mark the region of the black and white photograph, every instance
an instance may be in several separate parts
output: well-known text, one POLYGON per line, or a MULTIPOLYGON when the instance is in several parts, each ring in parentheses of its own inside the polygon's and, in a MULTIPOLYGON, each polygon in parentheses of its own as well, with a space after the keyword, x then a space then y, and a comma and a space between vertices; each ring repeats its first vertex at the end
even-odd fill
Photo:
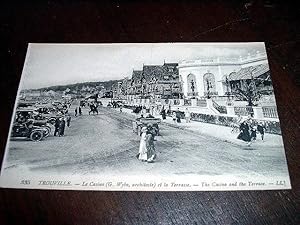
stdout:
POLYGON ((132 191, 201 191, 290 189, 291 187, 278 114, 271 73, 264 42, 208 43, 136 43, 102 44, 67 44, 29 43, 11 122, 0 178, 0 187, 35 189, 97 190, 132 191))

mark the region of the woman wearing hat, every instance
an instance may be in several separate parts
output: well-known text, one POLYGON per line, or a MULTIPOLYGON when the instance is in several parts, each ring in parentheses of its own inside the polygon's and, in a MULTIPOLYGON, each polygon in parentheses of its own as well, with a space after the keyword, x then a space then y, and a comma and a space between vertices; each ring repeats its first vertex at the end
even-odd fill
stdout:
POLYGON ((154 162, 154 160, 156 157, 156 153, 154 143, 154 135, 152 130, 151 132, 151 128, 148 128, 146 134, 146 139, 147 155, 147 162, 150 163, 154 162))
POLYGON ((156 134, 157 131, 155 127, 152 126, 152 124, 147 124, 146 139, 147 157, 147 162, 154 162, 154 160, 156 157, 156 153, 154 143, 154 138, 156 134))
POLYGON ((141 137, 140 144, 139 148, 138 159, 142 161, 147 161, 147 152, 146 141, 147 137, 146 139, 147 128, 145 127, 144 126, 141 130, 141 137))
POLYGON ((237 138, 238 139, 242 140, 248 143, 249 146, 251 143, 251 139, 249 126, 246 120, 245 120, 241 123, 240 128, 240 133, 237 138))

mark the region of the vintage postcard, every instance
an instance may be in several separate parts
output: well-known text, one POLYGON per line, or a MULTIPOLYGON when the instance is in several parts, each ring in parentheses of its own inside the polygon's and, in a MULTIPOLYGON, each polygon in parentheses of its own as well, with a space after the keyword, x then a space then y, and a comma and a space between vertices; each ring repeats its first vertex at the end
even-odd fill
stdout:
POLYGON ((11 188, 83 190, 142 191, 201 191, 290 189, 291 187, 270 71, 265 44, 261 42, 250 43, 164 43, 92 44, 29 44, 18 92, 1 170, 0 186, 11 188))

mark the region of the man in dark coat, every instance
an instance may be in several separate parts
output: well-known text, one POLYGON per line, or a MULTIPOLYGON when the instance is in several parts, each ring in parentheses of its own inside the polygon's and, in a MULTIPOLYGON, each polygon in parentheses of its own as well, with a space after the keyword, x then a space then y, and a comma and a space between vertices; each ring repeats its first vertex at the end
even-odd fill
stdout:
POLYGON ((166 119, 166 112, 164 108, 162 108, 161 113, 163 121, 164 120, 166 119))
POLYGON ((65 125, 65 121, 64 118, 60 118, 59 129, 59 136, 64 136, 65 125))
POLYGON ((75 117, 76 117, 78 112, 77 111, 77 106, 75 109, 75 117))
POLYGON ((54 136, 55 136, 60 133, 59 128, 60 123, 60 119, 57 117, 55 121, 54 128, 55 126, 54 136))
POLYGON ((80 105, 79 107, 79 115, 81 116, 82 115, 82 111, 80 105))
POLYGON ((266 127, 264 123, 262 122, 261 122, 257 125, 257 129, 258 131, 261 135, 261 138, 263 142, 264 140, 264 136, 266 127))
POLYGON ((179 107, 176 112, 176 119, 177 123, 181 123, 181 112, 179 111, 179 107))
POLYGON ((70 115, 67 115, 66 122, 67 120, 67 127, 70 127, 71 117, 70 115))

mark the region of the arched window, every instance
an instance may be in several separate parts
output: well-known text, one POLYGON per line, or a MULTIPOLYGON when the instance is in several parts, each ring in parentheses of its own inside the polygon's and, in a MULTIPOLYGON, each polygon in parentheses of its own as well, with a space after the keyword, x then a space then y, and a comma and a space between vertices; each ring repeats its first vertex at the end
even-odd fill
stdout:
POLYGON ((194 74, 190 74, 187 76, 188 92, 188 96, 194 96, 198 95, 197 90, 196 78, 194 74))
POLYGON ((215 78, 213 74, 211 73, 206 73, 205 75, 204 73, 203 79, 204 89, 204 93, 208 94, 207 93, 209 92, 210 94, 217 95, 216 89, 215 78))

